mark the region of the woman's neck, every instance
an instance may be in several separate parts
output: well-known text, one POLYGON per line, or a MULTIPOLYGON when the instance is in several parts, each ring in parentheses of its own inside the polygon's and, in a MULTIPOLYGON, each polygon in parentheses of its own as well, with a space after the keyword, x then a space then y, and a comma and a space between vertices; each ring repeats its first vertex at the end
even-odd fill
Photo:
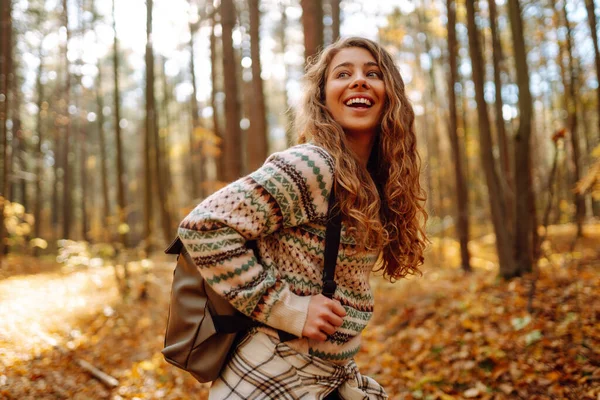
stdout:
POLYGON ((375 138, 375 135, 371 134, 360 134, 356 135, 348 134, 346 137, 348 145, 358 158, 359 163, 366 169, 371 152, 375 138))

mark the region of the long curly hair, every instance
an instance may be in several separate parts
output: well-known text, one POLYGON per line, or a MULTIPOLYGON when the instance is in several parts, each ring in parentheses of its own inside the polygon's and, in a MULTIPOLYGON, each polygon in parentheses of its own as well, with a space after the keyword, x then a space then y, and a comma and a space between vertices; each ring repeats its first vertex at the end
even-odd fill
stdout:
POLYGON ((423 254, 428 240, 424 228, 427 218, 424 204, 426 197, 419 181, 421 159, 417 151, 413 109, 406 95, 404 82, 390 54, 378 44, 365 38, 352 37, 339 40, 326 48, 317 56, 309 61, 304 79, 304 97, 296 115, 295 126, 299 143, 311 142, 326 149, 334 159, 336 174, 335 188, 340 208, 350 232, 362 249, 380 251, 379 268, 390 281, 420 272, 418 267, 423 264, 423 254), (335 121, 325 105, 325 88, 328 71, 332 58, 344 48, 357 47, 368 50, 377 62, 382 73, 387 97, 382 113, 380 126, 366 169, 362 166, 349 146, 342 127, 335 121))

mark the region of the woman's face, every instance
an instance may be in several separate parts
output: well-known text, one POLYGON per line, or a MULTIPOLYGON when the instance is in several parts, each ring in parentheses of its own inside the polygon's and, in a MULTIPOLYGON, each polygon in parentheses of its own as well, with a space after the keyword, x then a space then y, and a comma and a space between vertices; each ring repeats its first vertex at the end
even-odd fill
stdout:
POLYGON ((335 121, 339 123, 348 135, 376 135, 379 126, 386 98, 385 87, 381 70, 374 57, 368 50, 358 47, 349 47, 341 50, 333 57, 326 73, 325 96, 325 104, 335 121))

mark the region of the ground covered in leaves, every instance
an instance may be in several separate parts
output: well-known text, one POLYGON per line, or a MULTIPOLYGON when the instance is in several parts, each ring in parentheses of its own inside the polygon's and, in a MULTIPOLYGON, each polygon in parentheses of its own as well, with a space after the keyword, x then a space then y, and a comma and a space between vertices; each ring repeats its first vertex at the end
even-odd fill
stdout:
MULTIPOLYGON (((377 308, 371 324, 364 334, 364 345, 356 360, 364 373, 373 376, 385 386, 392 399, 600 399, 600 262, 599 258, 600 226, 589 225, 586 229, 586 238, 578 242, 573 252, 568 251, 573 227, 556 227, 550 234, 529 312, 528 306, 533 275, 506 282, 498 280, 492 253, 493 241, 487 238, 470 243, 475 272, 466 276, 459 269, 441 267, 456 264, 457 248, 451 241, 436 241, 429 254, 429 262, 422 275, 391 284, 373 277, 377 308)), ((113 268, 105 266, 87 268, 63 267, 50 260, 37 260, 25 257, 11 257, 3 267, 0 279, 0 398, 17 399, 206 399, 208 388, 163 361, 161 351, 173 264, 165 259, 131 263, 132 294, 124 300, 118 291, 113 268), (117 380, 115 387, 100 382, 82 367, 82 362, 87 362, 117 380)))

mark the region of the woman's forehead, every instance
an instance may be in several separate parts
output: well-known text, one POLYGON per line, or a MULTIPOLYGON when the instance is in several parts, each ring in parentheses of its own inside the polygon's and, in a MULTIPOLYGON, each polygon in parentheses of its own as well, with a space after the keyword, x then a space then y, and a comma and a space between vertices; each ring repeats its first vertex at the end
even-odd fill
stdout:
POLYGON ((361 47, 348 47, 340 50, 335 55, 331 60, 329 64, 329 68, 336 68, 338 65, 343 63, 348 64, 352 64, 356 65, 361 66, 366 63, 373 64, 373 63, 377 64, 376 60, 369 50, 361 47))

